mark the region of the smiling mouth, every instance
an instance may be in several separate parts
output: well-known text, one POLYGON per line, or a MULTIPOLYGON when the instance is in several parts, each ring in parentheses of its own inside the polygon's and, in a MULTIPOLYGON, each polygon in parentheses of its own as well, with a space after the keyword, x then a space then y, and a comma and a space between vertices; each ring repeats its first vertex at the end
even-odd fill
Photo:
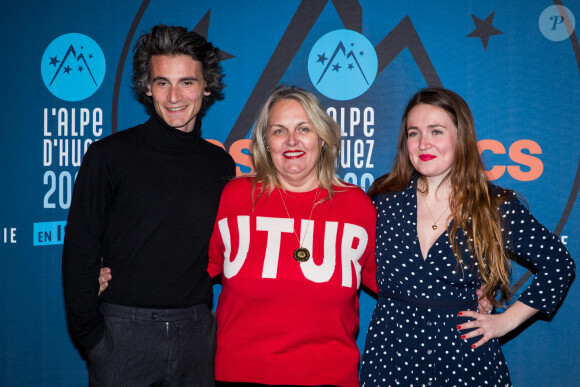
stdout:
POLYGON ((418 157, 423 161, 428 161, 436 158, 436 156, 428 154, 423 154, 418 157))
POLYGON ((181 106, 183 107, 174 108, 166 107, 166 109, 172 112, 178 112, 183 110, 186 109, 187 106, 181 106))
POLYGON ((303 151, 288 151, 283 153, 284 157, 289 158, 295 158, 300 157, 306 153, 303 151))

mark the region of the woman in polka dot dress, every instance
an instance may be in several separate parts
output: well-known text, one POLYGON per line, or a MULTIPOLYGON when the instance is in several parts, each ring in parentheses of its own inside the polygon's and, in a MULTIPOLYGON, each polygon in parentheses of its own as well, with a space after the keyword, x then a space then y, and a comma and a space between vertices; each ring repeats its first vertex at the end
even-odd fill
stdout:
POLYGON ((483 386, 511 386, 508 369, 497 338, 512 330, 538 311, 550 314, 561 299, 575 270, 574 262, 560 240, 540 224, 514 194, 487 182, 478 152, 472 115, 465 101, 454 92, 439 88, 428 88, 417 93, 410 101, 403 116, 397 154, 393 171, 376 181, 370 191, 378 213, 376 243, 377 275, 379 298, 368 331, 361 372, 361 385, 366 386, 440 386, 444 385, 483 386), (508 253, 516 254, 530 263, 538 273, 526 291, 503 314, 481 314, 477 312, 476 290, 482 287, 484 297, 494 301, 497 289, 505 298, 509 285, 509 263, 506 257, 508 253))

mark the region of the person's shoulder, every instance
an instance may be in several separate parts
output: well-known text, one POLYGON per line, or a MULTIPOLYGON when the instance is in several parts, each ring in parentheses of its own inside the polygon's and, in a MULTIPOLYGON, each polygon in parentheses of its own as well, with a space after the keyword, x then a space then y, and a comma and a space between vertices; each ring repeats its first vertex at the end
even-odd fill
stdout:
POLYGON ((103 138, 97 140, 90 144, 83 158, 83 163, 87 164, 93 162, 100 160, 111 160, 117 157, 132 153, 132 147, 139 143, 139 135, 141 124, 132 128, 113 133, 103 138))
POLYGON ((359 186, 353 184, 347 183, 343 181, 341 186, 333 185, 334 192, 337 199, 352 202, 352 204, 361 205, 372 205, 372 201, 365 191, 359 186))
POLYGON ((233 208, 239 209, 240 207, 247 206, 250 201, 251 203, 253 184, 253 178, 246 176, 239 176, 232 179, 226 183, 221 194, 220 206, 223 210, 228 211, 233 208))
POLYGON ((368 198, 368 196, 360 186, 345 182, 341 181, 342 185, 334 185, 333 187, 335 194, 344 196, 359 197, 361 198, 364 197, 368 198))
POLYGON ((142 134, 144 123, 136 126, 113 133, 95 142, 90 146, 103 149, 107 148, 130 145, 140 141, 142 134))
POLYGON ((350 219, 356 223, 363 224, 373 228, 376 221, 376 209, 370 198, 360 186, 342 182, 342 184, 333 186, 334 191, 334 195, 332 199, 332 207, 340 209, 343 219, 350 219))
POLYGON ((213 164, 219 163, 220 164, 229 167, 236 164, 231 156, 224 148, 202 138, 201 144, 205 157, 207 157, 209 162, 213 164))
POLYGON ((201 146, 203 146, 206 151, 217 156, 217 157, 232 158, 229 154, 223 147, 216 144, 209 140, 201 138, 201 146))
POLYGON ((389 202, 392 201, 401 201, 406 200, 409 195, 409 186, 397 191, 393 191, 386 193, 380 193, 373 196, 371 198, 374 203, 385 201, 389 202))
POLYGON ((508 189, 489 183, 490 195, 497 206, 497 209, 502 217, 510 217, 516 214, 521 214, 529 212, 528 203, 522 195, 515 191, 508 189))
POLYGON ((492 198, 498 202, 504 205, 511 205, 519 203, 520 205, 525 200, 522 195, 521 195, 515 191, 508 189, 502 187, 488 182, 489 186, 489 193, 492 198))
POLYGON ((253 184, 254 180, 253 177, 247 176, 239 176, 232 179, 225 185, 224 189, 223 194, 236 194, 248 192, 253 188, 253 184))
POLYGON ((496 196, 501 196, 506 194, 512 191, 495 184, 488 182, 488 186, 490 194, 496 196))

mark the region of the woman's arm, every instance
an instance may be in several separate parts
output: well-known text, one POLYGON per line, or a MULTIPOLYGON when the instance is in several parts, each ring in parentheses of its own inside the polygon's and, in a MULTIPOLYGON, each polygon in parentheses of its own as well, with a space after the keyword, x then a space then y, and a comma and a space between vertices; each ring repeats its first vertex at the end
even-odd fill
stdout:
POLYGON ((473 311, 463 311, 458 313, 460 317, 472 318, 473 320, 463 323, 457 326, 457 330, 472 329, 476 329, 461 336, 462 339, 469 339, 478 336, 482 336, 480 340, 471 346, 474 348, 479 347, 491 339, 501 337, 519 326, 525 321, 538 312, 538 309, 535 309, 519 301, 517 301, 501 314, 484 314, 473 311))
POLYGON ((505 250, 514 253, 534 267, 535 276, 528 288, 523 292, 517 301, 501 314, 487 315, 469 311, 460 312, 460 316, 474 319, 458 326, 459 330, 475 328, 472 332, 467 333, 461 337, 467 339, 482 335, 481 339, 474 344, 474 348, 482 345, 490 339, 500 337, 510 332, 536 313, 540 311, 548 314, 552 313, 563 296, 575 271, 575 265, 569 253, 558 237, 541 225, 521 202, 514 197, 501 205, 499 209, 502 219, 502 228, 505 250))

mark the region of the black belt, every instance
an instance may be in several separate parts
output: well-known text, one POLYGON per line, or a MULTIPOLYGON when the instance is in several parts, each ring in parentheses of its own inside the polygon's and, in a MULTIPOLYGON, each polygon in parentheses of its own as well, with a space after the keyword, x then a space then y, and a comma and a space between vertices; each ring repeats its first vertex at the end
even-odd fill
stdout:
POLYGON ((392 299, 413 305, 419 307, 434 309, 459 310, 466 310, 468 309, 477 310, 478 306, 477 300, 454 300, 434 299, 416 298, 386 291, 379 291, 379 298, 392 299))
POLYGON ((124 318, 133 320, 158 321, 164 322, 191 319, 197 319, 201 315, 209 313, 209 308, 207 304, 200 304, 192 307, 168 309, 154 308, 140 308, 120 305, 103 302, 101 305, 101 312, 106 316, 124 318))

